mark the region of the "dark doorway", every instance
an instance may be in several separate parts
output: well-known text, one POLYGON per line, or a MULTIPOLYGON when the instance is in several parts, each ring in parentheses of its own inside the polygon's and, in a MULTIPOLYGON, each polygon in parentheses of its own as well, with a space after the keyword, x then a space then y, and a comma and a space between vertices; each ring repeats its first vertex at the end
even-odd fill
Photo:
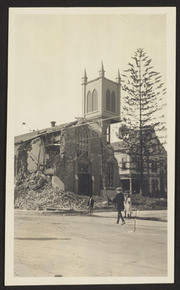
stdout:
POLYGON ((139 194, 140 192, 140 181, 138 179, 134 179, 136 180, 133 180, 133 194, 139 194))
POLYGON ((127 192, 126 191, 128 192, 130 189, 130 183, 129 179, 123 179, 125 180, 121 180, 122 188, 123 192, 127 192))
POLYGON ((78 194, 82 195, 86 195, 90 196, 92 193, 92 181, 91 174, 79 174, 78 177, 79 178, 78 185, 78 194))

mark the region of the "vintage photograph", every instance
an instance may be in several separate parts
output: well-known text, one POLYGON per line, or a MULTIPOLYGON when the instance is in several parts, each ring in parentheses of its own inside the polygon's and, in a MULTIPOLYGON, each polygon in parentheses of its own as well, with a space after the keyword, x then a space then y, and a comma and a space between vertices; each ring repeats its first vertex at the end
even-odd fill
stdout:
POLYGON ((172 7, 155 8, 9 8, 8 80, 7 162, 6 183, 6 222, 5 285, 112 284, 155 283, 174 283, 174 168, 175 122, 175 33, 176 9, 172 7))

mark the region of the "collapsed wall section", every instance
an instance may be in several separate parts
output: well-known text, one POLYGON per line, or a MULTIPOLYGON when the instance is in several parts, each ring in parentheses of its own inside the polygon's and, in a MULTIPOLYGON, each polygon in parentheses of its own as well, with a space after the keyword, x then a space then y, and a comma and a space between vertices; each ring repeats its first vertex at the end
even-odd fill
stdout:
POLYGON ((84 195, 100 194, 101 189, 109 187, 114 188, 119 186, 119 173, 117 161, 114 156, 114 152, 111 146, 107 144, 106 139, 102 134, 102 128, 101 123, 78 123, 71 126, 65 127, 58 131, 40 135, 33 139, 16 145, 16 162, 15 166, 18 175, 23 173, 27 174, 41 170, 45 175, 56 176, 61 180, 64 190, 84 195))

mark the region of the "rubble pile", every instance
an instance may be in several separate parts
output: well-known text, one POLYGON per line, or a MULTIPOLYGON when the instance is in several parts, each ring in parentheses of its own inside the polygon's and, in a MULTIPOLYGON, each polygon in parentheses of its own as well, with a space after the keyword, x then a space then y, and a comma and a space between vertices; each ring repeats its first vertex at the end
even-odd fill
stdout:
MULTIPOLYGON (((40 170, 35 173, 24 175, 19 176, 16 182, 14 198, 14 206, 16 209, 35 210, 61 210, 88 211, 88 196, 78 195, 72 192, 66 192, 62 189, 55 187, 52 181, 52 177, 49 175, 44 175, 40 170)), ((138 194, 131 195, 133 210, 158 210, 167 208, 167 199, 163 198, 153 198, 142 196, 138 194)), ((113 201, 112 203, 113 196, 108 200, 107 196, 100 195, 98 196, 94 196, 95 203, 94 204, 94 210, 116 210, 113 201)), ((116 193, 114 191, 114 196, 116 193)))
POLYGON ((42 172, 38 171, 37 173, 33 173, 26 176, 22 176, 17 180, 15 188, 15 193, 14 208, 19 209, 34 210, 59 209, 80 210, 87 209, 87 201, 88 197, 83 196, 79 196, 71 192, 65 192, 57 188, 53 188, 51 178, 50 176, 45 176, 42 172))

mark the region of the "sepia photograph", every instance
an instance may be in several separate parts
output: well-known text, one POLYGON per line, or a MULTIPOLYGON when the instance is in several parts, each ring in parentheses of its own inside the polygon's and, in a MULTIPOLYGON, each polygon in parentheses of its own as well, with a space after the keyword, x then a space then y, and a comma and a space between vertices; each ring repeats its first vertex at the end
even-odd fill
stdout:
POLYGON ((8 71, 7 142, 5 253, 5 285, 53 285, 174 283, 174 206, 175 190, 174 186, 175 144, 175 75, 176 7, 106 8, 50 8, 9 8, 8 71))

